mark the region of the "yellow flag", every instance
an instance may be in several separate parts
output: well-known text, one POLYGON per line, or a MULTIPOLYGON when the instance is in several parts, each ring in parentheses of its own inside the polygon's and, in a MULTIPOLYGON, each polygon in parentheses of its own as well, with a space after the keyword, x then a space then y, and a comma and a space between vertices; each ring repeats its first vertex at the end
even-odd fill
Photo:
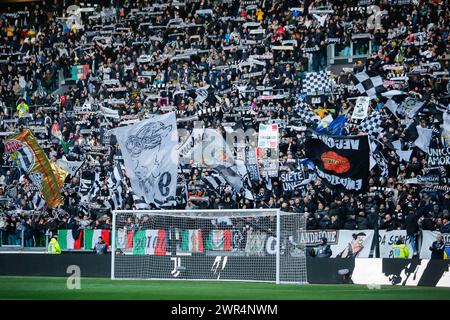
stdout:
POLYGON ((27 166, 27 171, 30 173, 41 173, 42 177, 41 184, 41 192, 49 208, 54 208, 60 205, 64 204, 61 194, 62 185, 68 173, 58 167, 53 166, 32 133, 29 129, 25 129, 23 132, 9 138, 4 142, 5 148, 5 152, 9 154, 14 152, 21 151, 23 161, 27 166))
POLYGON ((57 179, 58 186, 61 190, 65 180, 69 174, 70 173, 66 171, 60 167, 55 163, 54 162, 50 162, 50 164, 55 175, 57 179))

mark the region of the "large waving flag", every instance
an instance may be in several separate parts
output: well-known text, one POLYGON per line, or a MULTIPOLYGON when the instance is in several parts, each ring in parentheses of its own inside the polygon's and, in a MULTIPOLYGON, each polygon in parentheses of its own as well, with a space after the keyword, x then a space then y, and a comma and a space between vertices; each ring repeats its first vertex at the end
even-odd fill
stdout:
POLYGON ((41 192, 49 208, 54 208, 64 203, 61 194, 62 185, 68 173, 60 168, 55 164, 50 162, 45 153, 40 146, 32 133, 29 129, 25 129, 22 133, 9 138, 4 142, 6 154, 10 154, 22 151, 20 150, 26 151, 21 153, 26 156, 26 161, 24 161, 28 167, 26 171, 29 173, 39 173, 41 176, 41 192))
POLYGON ((178 137, 175 113, 171 112, 160 116, 155 116, 145 120, 140 121, 133 125, 114 129, 113 133, 116 137, 123 157, 127 176, 130 180, 133 191, 139 197, 143 197, 147 203, 153 203, 160 205, 167 202, 168 198, 174 198, 176 194, 177 173, 178 163, 178 149, 177 151, 178 137))

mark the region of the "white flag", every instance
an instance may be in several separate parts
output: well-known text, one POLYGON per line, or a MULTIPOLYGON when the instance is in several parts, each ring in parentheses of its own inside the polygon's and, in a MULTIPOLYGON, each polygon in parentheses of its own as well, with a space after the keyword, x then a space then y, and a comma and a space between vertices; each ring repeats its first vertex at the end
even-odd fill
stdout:
POLYGON ((353 111, 352 118, 353 119, 364 119, 367 117, 369 104, 370 102, 370 98, 361 96, 357 98, 355 106, 353 111))
POLYGON ((84 163, 86 161, 68 161, 64 156, 62 159, 58 159, 56 162, 61 168, 69 173, 71 177, 74 177, 75 175, 84 163))
POLYGON ((414 145, 416 146, 428 154, 429 152, 429 145, 431 141, 433 130, 431 129, 423 128, 419 126, 416 126, 419 137, 415 140, 414 145))
POLYGON ((133 125, 114 129, 114 133, 120 147, 125 165, 126 173, 130 180, 133 191, 138 196, 143 197, 147 203, 163 204, 170 197, 175 197, 176 191, 178 159, 178 152, 177 148, 178 138, 175 113, 171 112, 164 115, 154 117, 138 122, 133 125))
POLYGON ((387 104, 385 104, 388 109, 395 115, 397 115, 398 104, 394 101, 395 100, 390 99, 385 103, 387 104))

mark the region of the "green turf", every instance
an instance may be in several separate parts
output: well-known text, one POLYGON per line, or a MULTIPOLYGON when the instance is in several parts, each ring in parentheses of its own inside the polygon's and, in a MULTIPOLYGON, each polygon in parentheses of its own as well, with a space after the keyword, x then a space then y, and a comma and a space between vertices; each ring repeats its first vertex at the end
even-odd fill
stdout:
POLYGON ((359 285, 280 285, 264 283, 184 281, 140 281, 136 280, 126 281, 113 280, 102 278, 81 278, 81 290, 68 290, 66 286, 67 278, 47 277, 18 277, 0 276, 0 299, 150 299, 177 299, 184 300, 188 299, 197 300, 205 299, 209 300, 226 299, 254 299, 258 300, 271 299, 386 299, 450 299, 450 288, 411 287, 391 286, 383 286, 379 289, 370 289, 365 286, 359 285))

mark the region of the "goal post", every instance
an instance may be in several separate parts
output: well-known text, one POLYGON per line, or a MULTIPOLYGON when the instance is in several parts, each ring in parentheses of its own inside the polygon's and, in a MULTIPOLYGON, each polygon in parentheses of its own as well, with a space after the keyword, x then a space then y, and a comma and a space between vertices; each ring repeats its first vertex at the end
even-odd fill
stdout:
POLYGON ((303 214, 286 212, 275 209, 253 209, 239 210, 119 210, 113 211, 111 243, 111 279, 159 279, 210 280, 233 281, 255 281, 281 283, 307 283, 306 248, 302 241, 306 226, 306 221, 303 214))

